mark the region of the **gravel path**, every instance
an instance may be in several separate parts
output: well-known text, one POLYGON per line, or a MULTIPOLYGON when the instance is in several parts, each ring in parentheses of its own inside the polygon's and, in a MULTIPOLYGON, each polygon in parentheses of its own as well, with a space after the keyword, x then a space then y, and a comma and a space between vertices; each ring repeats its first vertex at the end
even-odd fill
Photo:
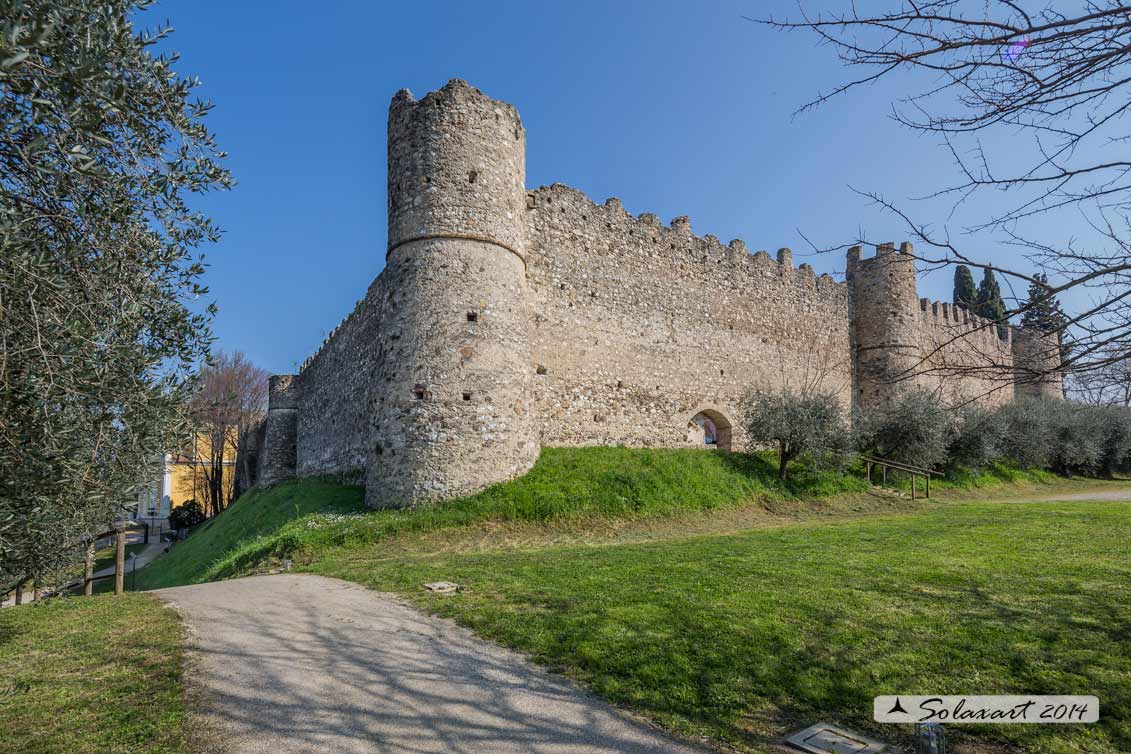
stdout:
POLYGON ((388 596, 342 581, 310 575, 284 573, 155 591, 180 611, 189 625, 193 681, 203 705, 207 738, 233 754, 353 754, 388 753, 505 754, 527 752, 554 754, 642 754, 646 752, 702 754, 708 750, 680 743, 613 708, 596 697, 445 620, 425 615, 388 596))
MULTIPOLYGON (((1113 489, 1104 489, 1088 492, 1053 495, 1032 500, 1036 502, 1045 501, 1093 501, 1097 502, 1118 501, 1131 501, 1131 486, 1113 489)), ((1028 502, 1031 500, 1022 500, 1021 502, 1028 502)))

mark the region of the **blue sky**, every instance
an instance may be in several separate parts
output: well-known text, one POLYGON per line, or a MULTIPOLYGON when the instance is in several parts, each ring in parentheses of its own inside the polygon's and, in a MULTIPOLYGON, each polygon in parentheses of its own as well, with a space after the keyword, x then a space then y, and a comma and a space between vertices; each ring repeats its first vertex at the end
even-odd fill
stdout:
MULTIPOLYGON (((744 239, 752 250, 791 246, 797 263, 808 260, 819 272, 843 272, 842 255, 807 256, 806 236, 821 246, 850 241, 862 233, 877 241, 905 238, 900 221, 870 206, 849 188, 877 189, 897 201, 920 195, 955 177, 949 158, 935 141, 904 130, 887 117, 899 81, 865 90, 799 117, 792 112, 845 75, 833 53, 802 34, 784 35, 745 21, 743 15, 791 11, 793 0, 694 2, 363 2, 225 1, 163 2, 138 20, 150 26, 167 17, 175 28, 171 46, 183 56, 178 71, 202 78, 201 94, 217 104, 208 122, 227 152, 238 187, 201 203, 225 231, 223 242, 207 250, 208 283, 220 309, 215 328, 219 348, 241 350, 271 373, 292 372, 350 310, 383 266, 386 217, 385 173, 386 115, 389 99, 404 86, 420 97, 456 76, 517 107, 528 133, 527 186, 565 182, 599 201, 617 195, 631 213, 656 212, 664 221, 686 213, 696 233, 744 239)), ((937 273, 920 283, 920 295, 949 300, 950 273, 937 273)), ((1006 256, 1000 248, 987 244, 986 255, 1006 256)))

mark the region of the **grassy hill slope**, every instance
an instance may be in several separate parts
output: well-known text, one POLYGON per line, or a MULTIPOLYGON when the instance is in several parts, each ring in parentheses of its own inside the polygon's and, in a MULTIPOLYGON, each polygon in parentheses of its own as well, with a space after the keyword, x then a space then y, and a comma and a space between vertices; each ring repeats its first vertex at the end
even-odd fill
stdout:
POLYGON ((198 526, 187 539, 174 545, 170 552, 139 571, 136 576, 138 589, 152 589, 210 580, 217 564, 241 543, 277 532, 288 523, 316 512, 339 513, 357 512, 363 509, 363 491, 361 487, 341 485, 324 479, 308 478, 262 490, 254 490, 243 496, 224 512, 198 526))
POLYGON ((634 449, 615 447, 545 448, 530 473, 462 499, 410 511, 365 511, 361 487, 342 486, 329 480, 313 478, 297 480, 246 494, 218 517, 208 521, 165 556, 138 573, 138 588, 150 589, 227 577, 269 558, 288 557, 307 548, 375 542, 400 533, 433 531, 487 521, 549 521, 601 517, 621 520, 714 509, 756 500, 792 500, 868 490, 868 483, 855 476, 800 467, 786 484, 778 481, 774 461, 765 455, 673 449, 634 449))

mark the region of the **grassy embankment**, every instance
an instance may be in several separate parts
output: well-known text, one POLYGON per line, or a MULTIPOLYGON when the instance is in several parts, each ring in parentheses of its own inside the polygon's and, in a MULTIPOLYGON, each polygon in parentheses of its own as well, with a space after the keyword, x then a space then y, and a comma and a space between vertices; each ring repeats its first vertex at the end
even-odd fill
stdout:
POLYGON ((1131 520, 1123 503, 985 503, 956 501, 973 489, 1038 490, 1038 495, 1097 486, 1002 470, 932 486, 951 500, 873 497, 858 477, 802 473, 787 488, 777 485, 769 459, 716 453, 593 448, 547 451, 531 474, 450 506, 407 512, 361 512, 361 490, 307 479, 250 495, 144 572, 147 585, 209 579, 253 570, 280 557, 294 558, 297 568, 347 579, 403 595, 590 685, 603 695, 684 734, 708 736, 743 751, 763 751, 772 738, 818 719, 830 719, 906 746, 907 732, 870 723, 871 696, 884 693, 1094 693, 1102 700, 1101 724, 1093 726, 999 726, 955 730, 952 743, 1003 752, 1108 753, 1131 750, 1131 520), (471 591, 446 598, 423 594, 419 585, 439 578, 467 584, 471 591))
MULTIPOLYGON (((116 546, 112 545, 95 552, 95 559, 93 567, 93 571, 96 573, 100 570, 114 566, 116 561, 116 546)), ((129 569, 129 556, 132 554, 138 554, 146 548, 146 545, 142 543, 134 543, 125 545, 126 568, 129 569)))
POLYGON ((0 609, 0 753, 14 754, 188 754, 184 733, 185 707, 182 674, 181 630, 176 613, 147 595, 52 599, 40 604, 0 609))

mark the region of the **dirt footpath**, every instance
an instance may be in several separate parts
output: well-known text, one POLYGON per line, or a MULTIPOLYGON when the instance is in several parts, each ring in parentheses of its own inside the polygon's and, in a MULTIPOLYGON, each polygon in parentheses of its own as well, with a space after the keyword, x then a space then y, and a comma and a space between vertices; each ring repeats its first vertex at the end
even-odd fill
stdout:
POLYGON ((660 752, 682 754, 708 751, 675 740, 609 706, 602 700, 451 623, 422 614, 391 597, 346 582, 310 575, 282 574, 154 591, 181 612, 191 629, 190 682, 202 704, 207 738, 233 754, 360 754, 402 752, 596 754, 660 752))

